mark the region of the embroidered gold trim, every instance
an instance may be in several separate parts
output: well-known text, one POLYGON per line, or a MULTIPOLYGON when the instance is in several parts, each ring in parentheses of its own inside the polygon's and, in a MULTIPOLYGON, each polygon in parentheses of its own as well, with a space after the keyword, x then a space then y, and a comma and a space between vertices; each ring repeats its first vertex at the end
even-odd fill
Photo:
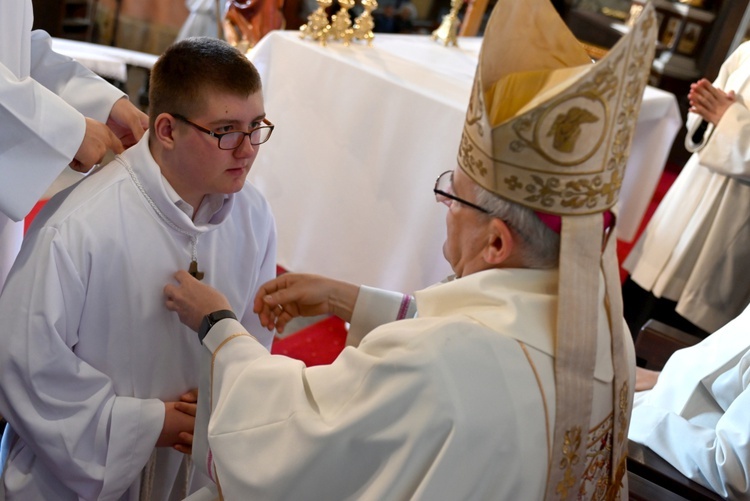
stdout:
POLYGON ((239 333, 233 334, 229 336, 223 340, 212 354, 211 364, 210 379, 210 397, 209 401, 210 405, 210 410, 213 411, 213 382, 215 361, 218 354, 221 349, 230 341, 238 337, 247 336, 257 341, 257 338, 246 332, 244 333, 239 333))
POLYGON ((582 474, 578 495, 578 499, 588 499, 594 501, 604 501, 610 489, 612 447, 612 440, 614 425, 614 412, 611 412, 606 418, 589 431, 586 447, 586 465, 582 474), (593 487, 593 492, 588 491, 593 487))
POLYGON ((546 397, 541 379, 528 351, 525 344, 523 342, 516 340, 520 346, 526 357, 533 372, 537 382, 542 398, 543 407, 545 416, 545 427, 547 439, 547 445, 548 465, 551 465, 552 459, 552 440, 551 436, 549 414, 546 397))
MULTIPOLYGON (((216 357, 221 349, 230 341, 238 337, 246 336, 256 340, 258 339, 246 332, 241 333, 236 333, 229 336, 223 340, 212 354, 210 375, 209 416, 213 411, 213 388, 214 370, 216 357)), ((224 497, 222 491, 215 460, 212 461, 215 483, 217 487, 219 499, 220 501, 224 501, 224 497)), ((210 449, 210 443, 209 445, 209 451, 210 449)))
POLYGON ((581 428, 576 426, 566 431, 562 451, 563 456, 558 467, 565 472, 562 480, 558 484, 555 491, 562 499, 567 499, 569 494, 569 490, 575 486, 577 480, 574 475, 573 468, 581 460, 578 454, 581 444, 581 428))
POLYGON ((621 388, 619 396, 619 413, 618 418, 620 425, 620 430, 617 438, 618 444, 622 444, 627 439, 626 434, 629 423, 628 415, 629 403, 629 382, 625 381, 621 388))

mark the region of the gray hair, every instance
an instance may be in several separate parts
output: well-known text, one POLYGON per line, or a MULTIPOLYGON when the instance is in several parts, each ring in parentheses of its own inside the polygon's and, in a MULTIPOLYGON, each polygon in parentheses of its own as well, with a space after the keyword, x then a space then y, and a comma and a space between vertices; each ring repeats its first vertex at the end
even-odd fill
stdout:
POLYGON ((476 199, 478 205, 490 211, 490 216, 498 218, 502 220, 511 227, 511 231, 515 234, 521 260, 524 267, 536 269, 546 269, 559 267, 560 235, 554 232, 541 221, 531 209, 504 199, 478 185, 475 185, 476 199))

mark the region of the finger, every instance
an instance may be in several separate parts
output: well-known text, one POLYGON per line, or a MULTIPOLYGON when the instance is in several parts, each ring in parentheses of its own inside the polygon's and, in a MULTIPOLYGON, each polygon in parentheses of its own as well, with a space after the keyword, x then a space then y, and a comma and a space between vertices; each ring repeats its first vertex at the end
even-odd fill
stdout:
POLYGON ((73 159, 69 165, 71 168, 73 170, 80 173, 84 173, 88 171, 90 167, 87 168, 83 163, 76 159, 73 159))
POLYGON ((275 323, 275 328, 278 333, 283 333, 284 330, 289 321, 291 321, 293 317, 289 312, 285 311, 280 315, 279 315, 275 323))
POLYGON ((116 154, 122 153, 125 149, 121 141, 117 137, 111 130, 107 129, 109 134, 109 141, 108 148, 112 150, 116 154))
POLYGON ((174 277, 179 285, 182 286, 185 282, 191 280, 189 279, 193 278, 186 270, 182 269, 179 269, 174 275, 174 277))
POLYGON ((174 407, 177 410, 185 414, 195 417, 197 410, 197 405, 194 403, 181 402, 177 401, 179 402, 175 402, 174 407))
POLYGON ((186 392, 180 396, 180 401, 192 403, 196 403, 198 399, 198 389, 194 389, 187 392, 186 392))
POLYGON ((173 447, 177 451, 186 455, 192 455, 192 447, 185 446, 180 444, 174 444, 173 447))
POLYGON ((192 445, 194 441, 194 436, 192 433, 186 432, 180 432, 178 435, 178 439, 180 444, 187 446, 192 446, 192 445))

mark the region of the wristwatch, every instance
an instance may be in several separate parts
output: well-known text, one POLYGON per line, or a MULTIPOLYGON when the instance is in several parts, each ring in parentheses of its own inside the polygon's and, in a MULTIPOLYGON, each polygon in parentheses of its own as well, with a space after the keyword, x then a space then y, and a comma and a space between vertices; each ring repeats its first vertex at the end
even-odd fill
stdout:
POLYGON ((223 319, 229 318, 237 320, 236 314, 230 310, 218 310, 204 316, 198 331, 198 336, 201 343, 213 325, 223 319))

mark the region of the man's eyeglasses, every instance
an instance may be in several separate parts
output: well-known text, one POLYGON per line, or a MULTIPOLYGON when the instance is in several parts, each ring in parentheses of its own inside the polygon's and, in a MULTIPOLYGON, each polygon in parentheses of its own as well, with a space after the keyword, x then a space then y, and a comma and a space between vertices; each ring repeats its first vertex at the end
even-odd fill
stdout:
POLYGON ((259 145, 267 141, 270 137, 275 126, 269 120, 265 118, 261 121, 266 125, 259 126, 254 128, 249 131, 233 131, 225 133, 217 133, 196 124, 179 114, 171 113, 172 116, 178 120, 190 125, 196 129, 202 132, 218 139, 218 148, 224 150, 233 150, 239 147, 244 140, 245 136, 249 137, 251 145, 259 145))
POLYGON ((475 209, 485 214, 491 214, 490 211, 480 206, 460 198, 453 194, 453 171, 446 171, 437 178, 433 191, 436 197, 436 201, 444 204, 450 207, 454 201, 456 201, 467 206, 475 209))

